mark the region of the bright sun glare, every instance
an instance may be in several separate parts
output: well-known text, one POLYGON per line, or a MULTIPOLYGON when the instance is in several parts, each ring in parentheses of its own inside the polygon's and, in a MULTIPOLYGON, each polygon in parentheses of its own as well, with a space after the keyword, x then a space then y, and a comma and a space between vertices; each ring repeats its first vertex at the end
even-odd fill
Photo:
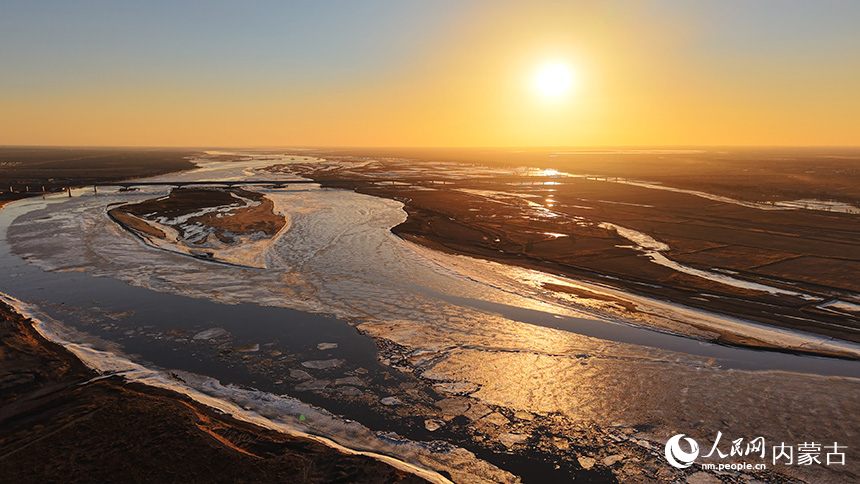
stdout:
POLYGON ((544 66, 538 73, 535 79, 538 90, 543 94, 549 96, 558 96, 564 93, 570 89, 572 81, 572 73, 568 66, 556 63, 544 66))

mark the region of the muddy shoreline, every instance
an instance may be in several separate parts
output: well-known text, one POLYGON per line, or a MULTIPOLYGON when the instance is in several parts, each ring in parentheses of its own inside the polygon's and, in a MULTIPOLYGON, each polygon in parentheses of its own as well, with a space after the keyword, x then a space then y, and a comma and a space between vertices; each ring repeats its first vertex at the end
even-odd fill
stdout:
POLYGON ((368 457, 343 454, 311 440, 291 437, 243 422, 217 412, 174 392, 126 382, 120 377, 101 378, 60 346, 46 340, 34 330, 29 321, 4 304, 0 304, 0 424, 0 472, 9 482, 30 483, 53 482, 334 482, 427 482, 368 457))

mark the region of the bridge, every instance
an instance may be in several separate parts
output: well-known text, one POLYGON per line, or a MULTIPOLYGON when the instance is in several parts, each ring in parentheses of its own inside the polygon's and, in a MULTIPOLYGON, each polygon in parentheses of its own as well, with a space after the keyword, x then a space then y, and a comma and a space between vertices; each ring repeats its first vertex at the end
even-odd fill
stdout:
MULTIPOLYGON (((279 188, 296 184, 319 184, 325 186, 337 186, 352 187, 372 185, 420 185, 455 184, 461 180, 455 178, 439 177, 443 179, 426 179, 404 177, 393 179, 374 179, 370 178, 358 179, 322 179, 318 180, 304 179, 281 179, 227 180, 165 181, 138 181, 130 180, 114 182, 93 183, 94 188, 103 187, 118 187, 127 188, 142 186, 167 186, 176 187, 199 186, 269 186, 279 188)), ((565 177, 549 175, 547 176, 504 176, 469 179, 468 184, 505 184, 538 185, 556 181, 565 181, 565 177)), ((583 176, 579 178, 590 180, 609 181, 612 177, 617 183, 625 180, 616 177, 583 176)))
MULTIPOLYGON (((360 185, 369 185, 391 183, 394 181, 369 179, 357 180, 322 180, 318 181, 306 179, 296 179, 286 180, 282 179, 272 180, 207 180, 185 181, 134 181, 102 182, 92 184, 93 191, 98 193, 98 187, 118 187, 122 190, 129 190, 135 187, 154 186, 164 186, 181 188, 191 186, 218 186, 229 187, 254 185, 281 188, 296 184, 318 184, 330 187, 356 188, 360 185)), ((71 187, 61 190, 72 196, 71 187)))
POLYGON ((198 186, 224 186, 228 187, 252 185, 282 187, 295 184, 338 184, 351 185, 373 183, 380 182, 385 180, 334 180, 318 181, 305 179, 289 180, 282 180, 248 180, 180 181, 128 181, 97 183, 93 187, 117 187, 127 188, 142 186, 170 186, 175 187, 198 186))
MULTIPOLYGON (((93 184, 93 191, 97 193, 99 187, 118 187, 122 190, 129 190, 136 187, 153 186, 164 186, 180 188, 198 186, 218 186, 231 188, 237 186, 263 186, 275 188, 283 188, 290 185, 301 184, 318 184, 330 187, 356 188, 361 185, 369 185, 391 183, 391 181, 366 179, 362 180, 324 180, 318 181, 306 179, 279 180, 264 180, 207 180, 185 181, 125 181, 97 183, 93 184)), ((68 194, 71 196, 71 189, 68 194)))
MULTIPOLYGON (((442 180, 412 179, 371 179, 324 179, 320 180, 302 179, 272 179, 238 180, 153 181, 137 181, 131 180, 112 182, 103 182, 92 184, 94 192, 98 192, 98 187, 119 187, 123 190, 129 190, 135 187, 154 186, 163 186, 180 188, 198 186, 219 186, 231 188, 237 186, 263 186, 277 188, 282 188, 297 184, 318 184, 325 187, 356 188, 363 186, 405 185, 432 186, 439 184, 446 185, 457 184, 458 180, 446 179, 442 180)), ((480 184, 499 184, 537 185, 549 183, 557 184, 558 176, 525 177, 513 176, 499 178, 489 177, 469 180, 469 185, 480 184)), ((599 180, 601 177, 583 177, 587 179, 599 180)), ((63 189, 72 197, 71 188, 63 189)), ((609 181, 609 177, 603 177, 603 181, 609 181)))

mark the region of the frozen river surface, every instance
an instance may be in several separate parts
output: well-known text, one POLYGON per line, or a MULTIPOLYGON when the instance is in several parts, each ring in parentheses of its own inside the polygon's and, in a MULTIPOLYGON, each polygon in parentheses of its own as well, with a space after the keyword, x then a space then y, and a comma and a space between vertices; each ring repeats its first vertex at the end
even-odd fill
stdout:
MULTIPOLYGON (((279 385, 300 385, 310 395, 335 384, 313 372, 340 365, 356 390, 382 366, 413 374, 451 401, 490 406, 526 416, 558 415, 569 421, 621 430, 616 435, 658 456, 668 438, 679 432, 710 443, 721 431, 726 451, 730 440, 763 437, 768 445, 837 442, 848 447, 846 465, 772 465, 773 470, 811 482, 845 482, 858 476, 860 456, 860 364, 850 361, 726 347, 636 326, 542 291, 542 282, 582 284, 533 271, 435 252, 399 239, 389 231, 407 217, 399 202, 312 186, 261 190, 287 218, 290 227, 249 257, 265 261, 264 268, 208 262, 147 245, 106 217, 106 206, 164 196, 167 188, 148 187, 137 192, 75 192, 75 197, 17 201, 0 212, 5 239, 0 257, 7 275, 0 289, 45 321, 44 330, 73 344, 96 365, 116 365, 169 387, 177 382, 143 373, 144 367, 183 371, 188 388, 235 412, 251 412, 295 431, 302 431, 292 416, 316 412, 328 422, 311 432, 355 449, 389 455, 409 464, 449 472, 457 479, 511 480, 511 476, 462 451, 432 452, 418 443, 396 445, 296 400, 275 395, 278 385, 257 383, 254 372, 264 373, 279 385), (264 371, 214 356, 228 346, 233 355, 268 355, 270 361, 286 361, 264 371), (232 339, 224 347, 200 344, 220 337, 232 339)), ((161 177, 167 180, 235 180, 272 179, 272 173, 260 170, 275 160, 201 163, 201 169, 161 177)), ((509 418, 478 415, 483 425, 499 427, 493 435, 514 453, 531 435, 509 418)), ((645 299, 639 303, 668 318, 711 318, 715 324, 744 324, 645 299)), ((372 396, 393 405, 409 400, 405 394, 372 396)), ((711 462, 771 462, 745 457, 711 462)), ((379 422, 360 422, 377 431, 379 422)))

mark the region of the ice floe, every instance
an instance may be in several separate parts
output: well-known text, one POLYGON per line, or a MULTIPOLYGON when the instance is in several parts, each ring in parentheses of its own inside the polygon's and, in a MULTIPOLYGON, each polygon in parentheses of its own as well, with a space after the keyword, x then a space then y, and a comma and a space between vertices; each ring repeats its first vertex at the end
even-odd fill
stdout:
POLYGON ((0 295, 0 299, 32 319, 35 327, 45 338, 64 346, 91 368, 104 375, 121 375, 127 380, 174 391, 240 420, 290 435, 311 439, 345 453, 368 456, 387 463, 405 472, 412 473, 438 484, 451 484, 452 481, 437 471, 445 471, 459 482, 492 483, 514 483, 519 481, 514 476, 479 459, 466 450, 450 446, 444 451, 437 446, 376 434, 357 422, 343 420, 322 409, 304 403, 294 398, 231 386, 225 386, 212 378, 187 372, 173 371, 168 374, 159 370, 142 366, 114 352, 108 352, 62 339, 62 324, 52 320, 29 305, 6 295, 0 295))
POLYGON ((346 361, 342 359, 329 359, 327 360, 313 360, 302 362, 301 365, 306 368, 317 369, 328 369, 337 367, 343 364, 346 361))
POLYGON ((218 327, 210 328, 206 330, 201 331, 193 336, 193 340, 208 340, 223 337, 229 334, 225 329, 218 327))

